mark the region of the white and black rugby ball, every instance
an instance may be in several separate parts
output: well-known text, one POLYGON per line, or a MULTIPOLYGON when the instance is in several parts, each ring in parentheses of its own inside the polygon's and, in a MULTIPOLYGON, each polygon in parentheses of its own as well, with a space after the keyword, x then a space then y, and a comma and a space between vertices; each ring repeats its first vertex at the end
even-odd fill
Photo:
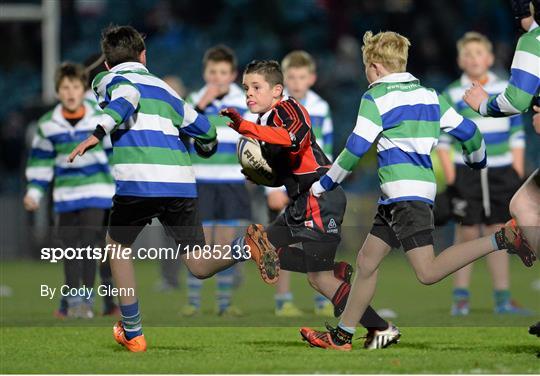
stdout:
POLYGON ((237 157, 245 175, 256 184, 273 187, 276 187, 281 185, 278 180, 278 178, 266 160, 263 156, 260 143, 256 140, 243 136, 241 136, 237 144, 237 157))

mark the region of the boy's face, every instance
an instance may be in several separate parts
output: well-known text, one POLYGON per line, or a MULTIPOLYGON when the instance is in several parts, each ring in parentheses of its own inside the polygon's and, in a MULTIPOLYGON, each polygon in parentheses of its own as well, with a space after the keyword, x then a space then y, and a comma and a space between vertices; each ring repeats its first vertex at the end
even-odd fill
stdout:
POLYGON ((493 63, 494 59, 493 55, 483 43, 470 41, 470 42, 465 44, 461 50, 458 57, 458 64, 467 76, 477 79, 485 75, 493 63))
POLYGON ((57 91, 58 98, 65 109, 71 112, 75 112, 79 109, 83 102, 85 93, 85 86, 82 81, 76 78, 65 77, 61 81, 57 91))
POLYGON ((314 84, 316 80, 316 76, 315 73, 310 71, 308 67, 291 67, 286 69, 284 73, 284 80, 285 86, 289 92, 290 95, 297 99, 303 99, 308 91, 314 84))
POLYGON ((243 86, 246 96, 246 103, 250 111, 251 112, 261 114, 269 111, 274 104, 278 101, 282 94, 283 89, 282 85, 279 84, 272 86, 266 81, 264 76, 257 73, 244 74, 243 81, 243 86))
POLYGON ((211 60, 206 63, 203 76, 206 83, 210 85, 214 85, 218 87, 220 92, 224 94, 228 92, 230 84, 233 83, 236 78, 236 72, 230 63, 225 61, 211 61, 211 60))

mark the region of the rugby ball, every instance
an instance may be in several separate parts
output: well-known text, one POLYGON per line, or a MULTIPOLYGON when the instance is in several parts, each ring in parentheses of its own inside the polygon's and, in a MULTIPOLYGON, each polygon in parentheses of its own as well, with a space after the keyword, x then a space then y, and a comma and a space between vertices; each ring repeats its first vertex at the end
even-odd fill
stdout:
POLYGON ((266 160, 263 156, 260 143, 256 140, 243 136, 241 136, 238 141, 237 146, 237 154, 238 160, 243 170, 244 175, 257 184, 266 186, 275 187, 282 185, 280 184, 276 175, 266 160))

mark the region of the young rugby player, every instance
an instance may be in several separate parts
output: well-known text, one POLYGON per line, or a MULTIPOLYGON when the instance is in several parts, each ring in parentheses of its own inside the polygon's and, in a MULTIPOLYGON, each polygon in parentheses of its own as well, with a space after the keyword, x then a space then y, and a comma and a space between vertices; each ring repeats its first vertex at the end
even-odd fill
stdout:
MULTIPOLYGON (((87 75, 83 67, 77 64, 64 63, 57 69, 55 77, 55 86, 60 103, 52 110, 41 117, 32 144, 32 148, 26 171, 28 187, 24 200, 24 205, 27 210, 34 211, 39 208, 40 200, 54 179, 53 195, 54 209, 56 215, 57 235, 65 247, 95 247, 101 243, 101 232, 105 211, 111 207, 114 190, 114 183, 110 171, 104 146, 110 148, 110 138, 106 139, 74 164, 68 163, 68 155, 75 144, 88 137, 94 131, 98 113, 95 105, 84 101, 85 92, 87 85, 87 75)), ((96 271, 96 261, 92 259, 70 260, 65 259, 64 264, 65 284, 71 288, 78 288, 83 285, 89 288, 94 286, 96 271)), ((76 317, 93 318, 93 296, 70 296, 62 299, 60 309, 55 313, 57 317, 76 317)))
MULTIPOLYGON (((284 96, 291 96, 304 106, 310 116, 312 129, 318 144, 329 159, 332 160, 333 126, 328 103, 310 88, 316 83, 316 66, 315 61, 311 55, 305 51, 297 50, 291 52, 284 57, 281 64, 285 87, 284 96)), ((293 296, 290 290, 290 272, 282 271, 276 286, 275 305, 275 312, 277 316, 283 316, 292 317, 301 315, 302 313, 293 302, 293 296)), ((267 187, 266 191, 269 210, 269 221, 272 222, 288 204, 288 197, 284 187, 278 188, 267 187)), ((315 298, 315 314, 325 316, 333 316, 333 305, 323 295, 317 294, 315 298)), ((335 268, 342 268, 347 267, 344 263, 337 263, 335 268)))
MULTIPOLYGON (((484 119, 466 105, 462 99, 464 93, 470 86, 473 81, 480 81, 491 94, 501 93, 507 85, 507 81, 502 80, 489 70, 494 60, 491 43, 484 35, 474 32, 468 32, 457 42, 458 64, 463 71, 462 77, 450 84, 443 94, 445 98, 459 114, 474 121, 485 139, 489 168, 478 171, 467 167, 458 149, 460 143, 454 143, 455 148, 452 159, 451 151, 452 137, 443 133, 440 138, 437 150, 448 186, 453 187, 447 192, 454 192, 466 202, 465 214, 456 226, 455 242, 465 242, 479 238, 482 233, 489 234, 496 232, 504 223, 511 219, 508 207, 508 203, 519 187, 524 174, 524 151, 525 143, 522 119, 520 115, 506 118, 492 118, 484 119)), ((529 311, 518 306, 511 298, 509 289, 510 285, 509 254, 501 252, 496 252, 485 257, 492 277, 494 289, 494 313, 528 314, 529 311)), ((473 263, 454 273, 453 305, 451 311, 452 315, 467 315, 469 311, 469 286, 473 263)))
MULTIPOLYGON (((484 141, 480 132, 474 123, 458 114, 445 99, 433 90, 421 86, 416 78, 406 71, 406 67, 410 43, 407 38, 393 32, 382 32, 375 35, 368 31, 364 36, 363 57, 367 78, 370 83, 369 90, 363 95, 355 128, 349 137, 345 148, 325 175, 313 184, 310 191, 314 196, 324 200, 327 194, 333 192, 352 171, 360 159, 377 139, 378 171, 382 194, 372 228, 359 252, 357 260, 357 270, 348 302, 338 326, 322 332, 303 327, 300 332, 304 339, 314 346, 346 351, 350 350, 356 324, 373 298, 375 290, 379 265, 392 248, 402 247, 420 282, 427 285, 435 283, 464 266, 489 253, 508 251, 518 254, 526 266, 531 266, 535 259, 532 250, 524 244, 521 232, 510 223, 492 235, 469 242, 455 245, 435 256, 432 233, 434 228, 432 207, 436 189, 430 154, 439 137, 441 128, 461 142, 465 161, 471 168, 480 169, 486 166, 486 155, 484 141)), ((385 347, 398 339, 380 335, 381 347, 385 347)))
MULTIPOLYGON (((160 79, 150 73, 146 67, 146 51, 143 38, 132 26, 111 26, 103 31, 101 44, 108 70, 95 78, 92 85, 104 112, 93 124, 97 124, 93 134, 74 149, 69 156, 70 161, 96 146, 105 135, 110 133, 113 145, 113 174, 117 185, 110 216, 106 242, 112 250, 121 250, 130 247, 144 227, 154 218, 158 218, 170 236, 176 241, 182 260, 192 274, 199 278, 206 278, 238 262, 252 259, 256 261, 264 280, 271 281, 278 278, 279 262, 274 250, 268 246, 260 246, 266 239, 260 237, 253 227, 248 228, 244 244, 233 244, 228 254, 220 249, 205 248, 204 234, 199 215, 195 177, 188 152, 179 137, 182 134, 195 139, 194 148, 199 155, 210 157, 217 149, 216 130, 203 114, 199 114, 160 79), (201 248, 205 249, 206 257, 202 256, 201 248), (257 242, 253 242, 255 232, 257 242)), ((130 292, 119 297, 122 320, 114 324, 113 333, 116 341, 131 352, 146 351, 146 341, 142 331, 139 303, 135 291, 135 277, 132 256, 118 251, 109 256, 115 285, 121 291, 130 292)))
MULTIPOLYGON (((220 112, 232 120, 228 125, 243 135, 263 142, 263 155, 285 186, 290 202, 283 212, 265 229, 260 225, 252 225, 254 238, 269 239, 262 246, 276 247, 282 269, 307 274, 307 278, 312 287, 332 301, 336 318, 340 315, 347 301, 350 285, 343 277, 336 277, 334 271, 334 257, 341 238, 341 226, 346 205, 346 196, 341 188, 334 190, 322 199, 310 195, 309 188, 327 169, 330 162, 316 141, 311 128, 310 118, 306 110, 298 101, 291 97, 283 98, 283 75, 277 61, 253 61, 246 67, 243 77, 243 86, 246 93, 247 105, 251 112, 259 115, 256 123, 245 120, 233 107, 220 112), (290 246, 301 242, 302 249, 290 246)), ((365 346, 377 346, 377 333, 384 332, 393 337, 399 337, 399 331, 379 317, 371 307, 367 307, 363 316, 358 318, 362 325, 370 330, 365 346)))

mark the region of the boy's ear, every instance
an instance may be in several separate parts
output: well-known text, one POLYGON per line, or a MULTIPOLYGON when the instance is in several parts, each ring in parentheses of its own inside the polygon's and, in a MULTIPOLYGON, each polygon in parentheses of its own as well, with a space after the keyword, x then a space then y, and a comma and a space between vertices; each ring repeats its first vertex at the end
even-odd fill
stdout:
POLYGON ((282 96, 284 88, 282 84, 276 84, 272 89, 272 95, 274 98, 278 98, 282 96))
POLYGON ((236 70, 234 70, 232 74, 232 82, 235 82, 238 76, 238 71, 236 70))
POLYGON ((144 65, 146 65, 146 50, 144 50, 140 53, 139 57, 139 61, 144 65))

